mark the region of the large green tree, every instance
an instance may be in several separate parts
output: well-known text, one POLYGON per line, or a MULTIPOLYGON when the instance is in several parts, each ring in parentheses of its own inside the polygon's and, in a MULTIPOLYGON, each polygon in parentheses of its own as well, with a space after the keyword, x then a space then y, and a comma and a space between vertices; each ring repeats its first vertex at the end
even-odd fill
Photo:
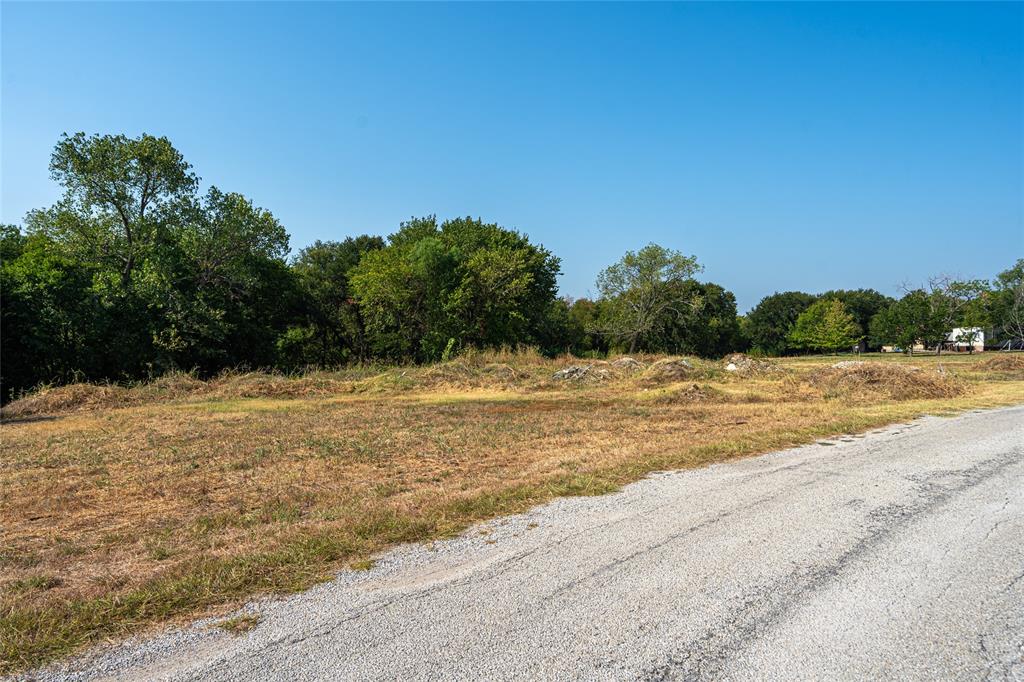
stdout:
POLYGON ((426 361, 440 358, 448 350, 463 347, 492 347, 542 343, 555 299, 559 260, 543 247, 532 244, 524 235, 478 219, 460 218, 439 223, 431 216, 405 222, 384 249, 367 252, 350 274, 350 287, 360 307, 375 354, 388 359, 426 361))
POLYGON ((934 325, 934 334, 927 339, 929 345, 934 345, 937 353, 941 354, 942 346, 954 328, 969 326, 984 323, 980 313, 981 309, 978 305, 988 289, 988 283, 984 280, 963 280, 948 276, 940 275, 929 279, 927 293, 927 298, 930 310, 930 317, 934 325))
POLYGON ((179 223, 181 210, 195 192, 198 181, 190 166, 166 138, 144 134, 137 138, 129 138, 123 135, 86 135, 80 132, 73 135, 64 135, 57 143, 50 161, 51 177, 65 189, 60 201, 34 222, 45 225, 54 239, 67 248, 82 262, 95 265, 113 274, 122 293, 130 289, 137 271, 168 239, 167 231, 179 223))
POLYGON ((734 295, 716 283, 702 283, 692 279, 672 285, 680 290, 675 294, 682 300, 700 300, 700 305, 685 309, 682 315, 671 314, 664 316, 658 327, 651 350, 677 354, 688 354, 706 357, 719 357, 740 349, 742 343, 734 295))
POLYGON ((152 333, 160 363, 168 367, 197 368, 206 372, 233 365, 268 366, 274 363, 276 338, 295 302, 295 289, 285 263, 289 239, 284 228, 269 211, 258 207, 240 194, 224 192, 213 186, 202 199, 190 199, 179 220, 168 232, 168 243, 161 258, 152 260, 160 294, 148 303, 158 314, 159 322, 153 326, 152 333))
POLYGON ((1013 266, 998 274, 993 283, 991 295, 988 301, 988 318, 996 328, 1002 339, 1019 348, 1024 348, 1024 259, 1018 259, 1013 266))
MULTIPOLYGON (((853 290, 831 290, 820 295, 819 299, 835 299, 841 301, 862 330, 868 330, 872 318, 879 312, 883 310, 893 303, 894 299, 873 289, 857 289, 853 290)), ((877 350, 877 347, 873 346, 869 338, 866 338, 866 350, 877 350)))
POLYGON ((789 341, 791 345, 802 349, 828 351, 834 353, 841 349, 850 349, 861 339, 861 328, 854 317, 840 300, 835 298, 822 298, 811 305, 799 315, 789 334, 789 341))
POLYGON ((762 299, 754 309, 746 316, 745 331, 753 348, 770 355, 782 355, 791 350, 796 350, 789 341, 789 334, 799 315, 818 299, 814 295, 796 291, 789 291, 770 295, 762 299))
POLYGON ((881 311, 871 319, 869 331, 875 345, 894 345, 911 354, 916 343, 932 344, 940 343, 945 339, 948 332, 942 319, 936 315, 928 293, 920 288, 909 292, 900 299, 881 311))
POLYGON ((303 319, 301 323, 290 327, 279 343, 287 365, 294 367, 308 365, 331 366, 354 359, 363 360, 368 358, 370 350, 362 314, 349 285, 349 274, 358 264, 365 253, 385 248, 385 243, 382 237, 363 235, 341 241, 317 241, 299 252, 292 264, 302 296, 301 310, 303 319))
MULTIPOLYGON (((91 305, 88 324, 77 324, 81 359, 71 360, 73 353, 66 345, 52 344, 52 358, 34 361, 40 380, 49 380, 55 367, 73 363, 84 379, 132 379, 176 368, 213 372, 230 365, 269 366, 275 362, 276 338, 284 326, 292 300, 291 274, 283 260, 288 251, 288 234, 274 217, 239 194, 220 191, 214 186, 201 198, 196 193, 198 181, 187 162, 165 137, 79 134, 62 137, 55 147, 50 166, 52 177, 64 187, 61 199, 53 206, 27 215, 28 240, 46 257, 25 254, 16 259, 21 284, 12 290, 25 297, 29 282, 52 281, 55 269, 85 284, 78 299, 91 305)), ((60 313, 71 320, 80 306, 53 286, 37 290, 60 299, 60 313)), ((19 333, 24 321, 4 329, 5 342, 19 333)))
POLYGON ((568 312, 568 323, 567 327, 568 343, 568 352, 581 357, 600 356, 607 354, 609 350, 609 338, 601 332, 605 328, 604 320, 607 313, 606 301, 581 298, 567 302, 568 312))
POLYGON ((616 263, 603 270, 598 276, 597 287, 608 308, 604 321, 604 332, 613 343, 621 344, 631 352, 650 347, 655 341, 655 331, 667 317, 682 318, 702 305, 701 293, 694 288, 681 286, 702 270, 695 257, 654 244, 650 244, 635 252, 629 251, 616 263))

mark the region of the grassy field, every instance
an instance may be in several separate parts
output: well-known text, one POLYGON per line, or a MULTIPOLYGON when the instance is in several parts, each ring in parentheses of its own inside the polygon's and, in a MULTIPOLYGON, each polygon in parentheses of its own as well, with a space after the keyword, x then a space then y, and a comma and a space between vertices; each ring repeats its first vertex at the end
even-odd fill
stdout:
POLYGON ((604 494, 655 470, 695 467, 915 417, 1024 402, 1024 355, 872 356, 868 364, 833 369, 836 357, 808 357, 725 369, 725 362, 638 357, 639 363, 597 363, 578 380, 557 381, 552 372, 583 360, 547 360, 528 353, 473 354, 435 367, 363 368, 291 378, 254 374, 228 375, 206 383, 184 375, 130 388, 80 385, 40 392, 5 407, 0 454, 0 672, 17 670, 163 622, 227 610, 253 594, 301 590, 345 567, 368 568, 373 554, 395 543, 426 541, 460 532, 475 521, 524 509, 558 496, 604 494))

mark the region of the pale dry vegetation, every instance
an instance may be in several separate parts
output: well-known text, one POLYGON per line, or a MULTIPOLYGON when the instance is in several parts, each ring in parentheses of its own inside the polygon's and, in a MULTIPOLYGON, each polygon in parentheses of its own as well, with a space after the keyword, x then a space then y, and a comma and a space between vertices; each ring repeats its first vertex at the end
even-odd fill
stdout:
POLYGON ((366 567, 372 554, 394 543, 426 540, 459 532, 474 521, 523 509, 556 496, 606 493, 653 470, 698 466, 926 414, 1024 401, 1024 377, 1011 378, 993 356, 879 357, 866 363, 832 367, 837 357, 758 362, 748 371, 725 370, 740 357, 718 362, 694 359, 638 357, 631 361, 549 360, 526 352, 474 354, 431 367, 369 367, 291 377, 262 374, 228 374, 206 382, 183 374, 131 387, 77 385, 40 391, 5 407, 0 475, 0 664, 11 671, 159 622, 224 609, 256 593, 303 589, 344 566, 366 567), (553 379, 554 372, 570 365, 589 368, 587 380, 553 379))

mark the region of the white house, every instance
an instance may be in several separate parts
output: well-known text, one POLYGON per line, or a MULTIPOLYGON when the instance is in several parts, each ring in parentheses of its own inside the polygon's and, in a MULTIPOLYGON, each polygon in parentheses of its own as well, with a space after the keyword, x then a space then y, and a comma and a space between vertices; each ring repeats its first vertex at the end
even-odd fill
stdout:
POLYGON ((984 351, 984 332, 982 328, 978 327, 970 328, 954 328, 947 337, 944 347, 956 351, 984 351))

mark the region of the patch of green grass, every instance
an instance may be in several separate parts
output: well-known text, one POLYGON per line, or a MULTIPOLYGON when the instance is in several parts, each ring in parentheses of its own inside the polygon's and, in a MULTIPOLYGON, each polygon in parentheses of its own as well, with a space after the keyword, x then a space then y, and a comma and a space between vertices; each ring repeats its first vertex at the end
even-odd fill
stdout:
POLYGON ((43 591, 51 589, 61 585, 62 581, 56 576, 44 575, 36 575, 12 581, 5 586, 6 591, 15 594, 24 593, 34 591, 43 591))
POLYGON ((260 623, 260 616, 255 614, 247 614, 234 617, 224 620, 217 624, 218 627, 232 634, 238 635, 252 630, 260 623))
POLYGON ((373 559, 363 559, 352 562, 349 567, 355 571, 369 571, 376 565, 376 561, 373 559))

